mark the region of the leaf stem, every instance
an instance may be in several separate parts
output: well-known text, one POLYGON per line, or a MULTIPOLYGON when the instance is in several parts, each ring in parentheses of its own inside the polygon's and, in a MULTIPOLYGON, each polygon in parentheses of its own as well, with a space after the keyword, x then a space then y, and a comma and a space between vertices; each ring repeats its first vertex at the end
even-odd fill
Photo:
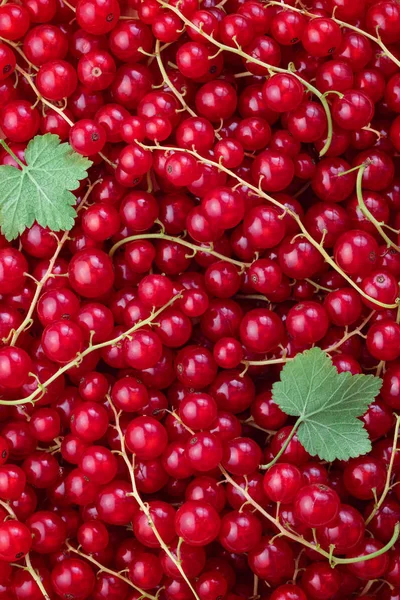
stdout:
POLYGON ((5 141, 4 139, 0 139, 0 143, 1 145, 6 151, 17 163, 21 168, 22 169, 26 168, 26 164, 23 163, 16 155, 11 149, 5 141))
POLYGON ((274 458, 270 462, 265 465, 260 465, 260 469, 267 470, 273 466, 280 458, 283 454, 289 445, 292 439, 297 432, 298 427, 299 427, 302 421, 301 417, 297 419, 297 420, 292 429, 292 430, 279 451, 274 458))

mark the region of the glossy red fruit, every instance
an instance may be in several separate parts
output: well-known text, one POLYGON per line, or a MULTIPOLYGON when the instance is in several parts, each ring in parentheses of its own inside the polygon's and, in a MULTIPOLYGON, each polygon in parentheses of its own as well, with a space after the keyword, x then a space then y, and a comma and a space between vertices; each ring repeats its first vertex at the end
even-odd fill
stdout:
POLYGON ((309 527, 315 527, 331 523, 338 516, 340 501, 338 495, 333 489, 321 484, 311 484, 302 488, 298 493, 294 502, 294 506, 296 515, 303 523, 309 527))
POLYGON ((217 537, 220 529, 220 518, 216 510, 208 503, 199 501, 197 502, 190 501, 185 503, 177 510, 175 521, 175 526, 177 534, 190 546, 204 546, 210 543, 217 537))

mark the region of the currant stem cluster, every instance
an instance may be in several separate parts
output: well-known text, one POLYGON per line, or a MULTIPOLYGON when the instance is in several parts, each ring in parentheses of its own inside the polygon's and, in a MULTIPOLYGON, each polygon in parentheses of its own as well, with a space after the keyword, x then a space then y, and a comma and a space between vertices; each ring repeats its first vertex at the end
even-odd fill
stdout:
MULTIPOLYGON (((15 566, 21 568, 25 568, 30 574, 33 579, 37 585, 45 600, 51 600, 44 586, 38 573, 33 567, 30 558, 29 553, 24 556, 25 567, 23 567, 19 564, 11 563, 15 566)), ((0 505, 8 512, 10 519, 18 520, 14 512, 8 503, 0 500, 0 505)))
POLYGON ((182 297, 179 293, 173 297, 161 308, 152 311, 151 315, 146 319, 135 324, 125 332, 114 338, 98 344, 90 345, 83 351, 72 361, 64 365, 53 375, 44 382, 39 384, 36 390, 28 396, 24 398, 13 400, 0 399, 0 405, 21 405, 29 403, 34 404, 42 398, 48 386, 52 383, 59 377, 74 367, 78 366, 87 355, 94 351, 100 350, 109 346, 116 345, 126 339, 133 332, 147 325, 151 325, 156 318, 167 308, 173 304, 177 300, 182 297))

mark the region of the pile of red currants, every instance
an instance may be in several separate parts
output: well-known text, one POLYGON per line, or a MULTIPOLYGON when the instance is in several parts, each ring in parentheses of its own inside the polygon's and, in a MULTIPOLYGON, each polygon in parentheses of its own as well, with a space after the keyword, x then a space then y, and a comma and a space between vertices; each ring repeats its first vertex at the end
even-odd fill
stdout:
MULTIPOLYGON (((76 191, 76 220, 70 232, 55 232, 36 222, 13 241, 0 238, 0 600, 400 600, 400 414, 400 175, 400 4, 393 0, 4 0, 0 7, 0 167, 20 169, 31 178, 27 147, 33 137, 53 134, 92 162, 87 176, 76 191), (371 374, 382 379, 381 392, 361 418, 373 446, 367 455, 329 464, 308 453, 297 436, 296 418, 283 413, 271 390, 286 363, 315 345, 326 352, 339 373, 371 374)), ((34 221, 38 200, 33 195, 27 201, 34 221)))

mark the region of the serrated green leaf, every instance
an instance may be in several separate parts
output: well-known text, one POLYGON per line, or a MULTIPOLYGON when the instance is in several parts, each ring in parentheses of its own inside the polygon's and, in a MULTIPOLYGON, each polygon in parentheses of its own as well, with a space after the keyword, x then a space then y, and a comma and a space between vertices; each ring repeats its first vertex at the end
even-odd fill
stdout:
POLYGON ((292 361, 286 363, 281 373, 281 379, 273 385, 272 392, 274 400, 287 415, 299 417, 297 435, 304 448, 312 455, 331 462, 336 459, 345 460, 367 453, 371 448, 370 440, 362 422, 357 418, 364 414, 379 392, 383 381, 371 375, 352 375, 348 372, 338 373, 330 359, 322 349, 316 347, 297 355, 292 361))
POLYGON ((79 188, 79 182, 87 176, 87 171, 93 162, 75 152, 68 143, 60 143, 59 136, 49 133, 42 136, 36 136, 29 142, 25 151, 25 164, 19 169, 9 166, 0 166, 0 220, 2 232, 8 240, 14 239, 26 229, 32 226, 35 221, 53 231, 70 230, 73 226, 76 213, 73 207, 77 201, 71 191, 79 188))

